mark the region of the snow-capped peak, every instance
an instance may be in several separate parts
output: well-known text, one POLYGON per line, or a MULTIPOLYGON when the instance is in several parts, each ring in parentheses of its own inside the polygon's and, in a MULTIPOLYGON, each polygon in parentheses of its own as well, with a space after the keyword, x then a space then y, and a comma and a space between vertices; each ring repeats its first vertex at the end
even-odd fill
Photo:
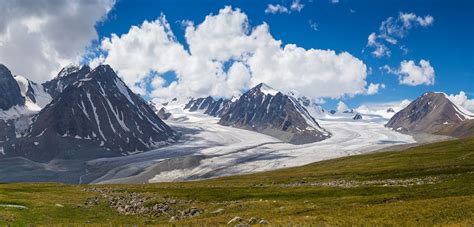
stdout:
POLYGON ((439 92, 442 94, 453 104, 453 106, 457 113, 464 117, 466 119, 474 119, 474 113, 472 113, 457 103, 456 102, 452 97, 443 92, 439 92))
POLYGON ((62 69, 61 70, 56 77, 56 78, 60 78, 69 74, 77 72, 80 70, 80 66, 74 64, 70 64, 68 65, 62 69))
POLYGON ((259 83, 261 84, 257 85, 257 88, 259 88, 261 92, 265 94, 265 95, 269 95, 274 96, 278 93, 280 92, 274 89, 268 85, 264 83, 259 83))

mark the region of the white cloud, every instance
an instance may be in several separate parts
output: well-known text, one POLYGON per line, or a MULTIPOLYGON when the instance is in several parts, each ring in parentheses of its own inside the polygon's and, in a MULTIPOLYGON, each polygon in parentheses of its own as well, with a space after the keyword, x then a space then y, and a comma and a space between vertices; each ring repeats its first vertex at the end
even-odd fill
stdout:
POLYGON ((460 91, 460 93, 456 95, 453 94, 449 95, 449 99, 456 104, 466 109, 471 112, 474 112, 474 99, 468 99, 464 91, 460 91))
POLYGON ((347 110, 349 110, 348 106, 343 102, 341 101, 339 101, 337 107, 337 112, 341 113, 347 110))
POLYGON ((308 21, 311 29, 315 31, 319 31, 318 24, 312 20, 311 19, 308 21))
POLYGON ((379 69, 391 74, 398 75, 399 77, 399 83, 412 86, 415 86, 423 84, 428 85, 433 85, 435 81, 435 71, 428 60, 421 59, 418 66, 413 60, 406 61, 406 60, 401 62, 399 68, 392 68, 387 65, 385 65, 379 69))
POLYGON ((404 52, 408 52, 408 49, 404 46, 399 44, 400 39, 402 39, 406 37, 411 29, 418 26, 425 27, 432 25, 435 19, 432 16, 428 15, 421 17, 413 13, 406 13, 400 12, 397 18, 390 17, 381 23, 378 33, 373 32, 369 35, 368 40, 367 46, 375 49, 372 52, 373 56, 379 58, 385 56, 389 57, 391 54, 390 50, 386 44, 393 45, 400 45, 400 49, 404 52))
POLYGON ((266 10, 265 8, 265 13, 268 14, 286 13, 288 13, 290 12, 287 7, 283 6, 279 4, 274 5, 272 4, 268 4, 266 10))
POLYGON ((114 4, 115 0, 95 0, 81 1, 67 0, 61 1, 39 0, 32 1, 24 0, 5 0, 0 2, 0 62, 10 68, 14 74, 22 75, 38 82, 42 82, 51 78, 63 66, 80 59, 76 56, 81 56, 91 41, 99 38, 95 29, 96 23, 103 20, 114 4))
POLYGON ((300 0, 293 0, 290 6, 289 7, 279 4, 268 4, 266 10, 265 8, 265 13, 268 14, 273 14, 284 13, 289 14, 293 12, 302 12, 300 11, 304 8, 304 4, 301 3, 300 0))
POLYGON ((365 103, 356 108, 355 111, 364 114, 372 114, 381 116, 387 119, 391 118, 395 113, 401 110, 410 104, 412 102, 409 100, 405 99, 405 100, 389 102, 379 103, 365 103), (392 108, 395 112, 387 112, 388 108, 392 108))
POLYGON ((247 16, 237 8, 225 7, 216 15, 208 15, 201 24, 195 25, 191 23, 186 27, 185 38, 190 50, 186 50, 175 38, 164 15, 152 22, 145 21, 141 26, 131 28, 129 32, 119 37, 115 35, 102 41, 101 48, 106 54, 95 61, 110 64, 134 91, 145 93, 144 81, 169 71, 176 72, 177 80, 166 86, 161 82, 154 86, 150 96, 157 98, 178 96, 185 97, 191 96, 195 97, 208 95, 229 97, 261 82, 265 82, 282 91, 296 90, 311 98, 336 98, 366 93, 367 89, 366 74, 367 68, 363 62, 346 52, 338 53, 331 50, 305 49, 292 44, 282 45, 281 41, 273 38, 266 23, 250 28, 247 16))
POLYGON ((379 90, 385 88, 385 85, 383 84, 376 84, 370 83, 367 89, 367 93, 368 95, 372 95, 378 93, 379 90))
POLYGON ((300 12, 304 7, 304 4, 301 4, 300 0, 293 0, 292 4, 291 4, 290 8, 292 11, 296 11, 300 12))
POLYGON ((382 43, 377 41, 377 37, 376 33, 371 33, 368 37, 368 42, 367 46, 372 47, 376 48, 375 49, 372 53, 374 56, 379 58, 384 56, 388 56, 389 57, 391 55, 391 51, 387 48, 387 46, 382 43))
POLYGON ((433 67, 431 66, 429 61, 422 59, 417 66, 413 60, 407 61, 402 61, 400 65, 399 74, 399 80, 400 84, 404 84, 408 85, 413 86, 424 84, 429 85, 433 85, 435 80, 435 72, 433 67))

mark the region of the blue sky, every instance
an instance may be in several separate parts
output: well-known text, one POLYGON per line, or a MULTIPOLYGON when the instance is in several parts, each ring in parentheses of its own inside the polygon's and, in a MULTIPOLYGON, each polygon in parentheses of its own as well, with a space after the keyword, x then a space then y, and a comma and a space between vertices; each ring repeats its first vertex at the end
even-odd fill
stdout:
POLYGON ((407 99, 411 100, 427 91, 440 91, 459 96, 460 104, 474 112, 474 1, 422 0, 406 1, 396 0, 338 0, 278 0, 274 1, 236 0, 201 0, 197 1, 177 0, 94 0, 83 1, 67 0, 61 1, 39 0, 32 2, 7 0, 0 2, 0 13, 4 16, 0 23, 0 62, 10 68, 13 73, 41 83, 54 77, 61 68, 71 63, 110 64, 134 91, 150 99, 162 97, 211 95, 231 97, 261 81, 281 90, 295 90, 311 98, 326 100, 325 107, 333 109, 340 99, 353 108, 365 103, 383 103, 407 99))
MULTIPOLYGON (((346 51, 363 61, 373 72, 367 78, 368 82, 385 84, 386 88, 380 89, 377 95, 357 95, 353 98, 342 98, 351 107, 367 102, 383 102, 414 98, 427 91, 443 91, 454 95, 464 90, 470 98, 474 96, 474 1, 353 1, 341 0, 338 4, 327 0, 300 1, 304 6, 300 12, 274 14, 264 13, 269 3, 290 7, 292 1, 263 1, 243 0, 221 1, 210 0, 190 1, 153 1, 141 0, 135 1, 119 0, 109 14, 108 19, 97 26, 99 37, 109 37, 112 33, 121 34, 127 33, 131 25, 139 25, 145 20, 155 20, 162 12, 166 17, 176 38, 185 46, 184 29, 179 22, 183 20, 190 20, 197 24, 201 23, 208 14, 217 14, 220 9, 227 5, 239 8, 247 15, 252 26, 260 25, 265 21, 270 27, 270 31, 274 38, 280 40, 285 44, 292 43, 304 48, 330 49, 339 52, 346 51), (421 16, 430 15, 435 19, 431 26, 412 28, 408 35, 400 41, 410 51, 405 54, 396 47, 392 47, 392 56, 377 58, 371 55, 371 49, 367 47, 367 38, 370 33, 377 32, 381 22, 390 17, 397 17, 400 12, 411 13, 421 16), (379 68, 383 66, 398 67, 403 59, 417 62, 421 59, 428 60, 435 71, 435 85, 408 86, 399 84, 397 76, 382 72, 379 68), (318 31, 313 30, 310 26, 310 21, 317 24, 318 31)), ((336 100, 326 99, 328 107, 334 107, 336 100)), ((173 79, 168 74, 165 79, 173 79)))

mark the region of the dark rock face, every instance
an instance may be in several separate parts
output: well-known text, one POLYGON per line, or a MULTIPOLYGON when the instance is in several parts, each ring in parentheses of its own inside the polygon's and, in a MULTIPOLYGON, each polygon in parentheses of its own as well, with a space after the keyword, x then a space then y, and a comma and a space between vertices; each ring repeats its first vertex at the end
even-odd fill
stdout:
MULTIPOLYGON (((174 142, 176 138, 175 132, 161 120, 144 100, 135 94, 126 86, 109 66, 99 66, 88 74, 84 78, 72 83, 38 114, 34 118, 28 134, 25 138, 5 147, 10 150, 9 154, 24 155, 37 160, 46 160, 58 157, 65 158, 73 158, 79 156, 87 158, 88 154, 80 154, 86 150, 101 150, 110 151, 106 155, 124 155, 131 152, 144 151, 159 147, 174 142)), ((100 156, 100 152, 92 155, 100 156)))
POLYGON ((388 113, 393 113, 396 111, 392 108, 389 108, 385 111, 388 113))
POLYGON ((14 120, 0 120, 0 142, 7 141, 16 137, 15 127, 14 123, 15 124, 14 120))
POLYGON ((464 128, 458 126, 472 121, 469 116, 448 99, 445 94, 429 92, 419 97, 411 103, 405 108, 400 111, 393 116, 385 126, 391 128, 394 130, 406 133, 427 133, 438 134, 453 135, 460 132, 449 131, 447 128, 464 128))
POLYGON ((358 112, 355 116, 354 114, 353 120, 361 120, 363 118, 362 115, 361 116, 358 112))
POLYGON ((330 137, 330 133, 321 128, 314 118, 310 116, 306 109, 293 97, 288 96, 274 90, 264 84, 260 84, 243 94, 237 101, 236 100, 222 116, 218 124, 251 130, 259 132, 278 138, 282 141, 297 144, 309 143, 319 141, 330 137))
POLYGON ((170 118, 171 117, 171 113, 168 112, 165 107, 162 107, 157 113, 158 117, 163 120, 166 120, 170 118))
POLYGON ((22 105, 25 103, 25 99, 22 95, 19 87, 16 81, 11 73, 9 69, 2 64, 0 64, 0 109, 7 110, 16 105, 22 105))
POLYGON ((61 94, 65 90, 67 86, 81 79, 84 79, 87 74, 91 72, 91 67, 85 65, 81 67, 75 66, 69 66, 62 69, 55 78, 42 84, 45 90, 54 98, 61 94))
POLYGON ((191 112, 200 111, 211 116, 217 117, 221 117, 229 108, 231 104, 231 100, 221 98, 217 100, 215 100, 210 96, 206 98, 202 98, 192 99, 186 104, 184 108, 185 110, 187 109, 191 112))

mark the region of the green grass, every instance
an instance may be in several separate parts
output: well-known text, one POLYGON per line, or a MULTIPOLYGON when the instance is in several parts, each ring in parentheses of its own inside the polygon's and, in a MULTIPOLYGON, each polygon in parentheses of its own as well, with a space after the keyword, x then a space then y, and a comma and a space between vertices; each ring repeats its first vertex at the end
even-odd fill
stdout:
POLYGON ((136 215, 122 215, 108 206, 104 200, 98 205, 90 208, 76 207, 99 193, 86 191, 85 188, 106 188, 115 192, 136 192, 152 198, 146 205, 150 206, 170 198, 185 202, 176 206, 180 209, 193 206, 204 210, 204 213, 196 217, 180 220, 176 224, 224 224, 237 215, 247 220, 251 217, 263 218, 273 224, 357 225, 362 224, 431 225, 461 225, 472 226, 474 222, 474 138, 468 138, 417 147, 403 151, 378 153, 348 157, 316 163, 300 167, 248 175, 219 178, 210 180, 190 182, 131 185, 89 185, 83 186, 48 183, 36 184, 0 184, 0 204, 15 204, 25 206, 29 209, 5 208, 0 207, 0 225, 11 224, 18 225, 34 223, 39 224, 168 224, 169 217, 163 216, 158 218, 136 215), (311 186, 307 184, 317 182, 342 182, 351 187, 331 186, 311 186), (220 214, 210 214, 218 208, 223 208, 224 212, 220 214), (295 187, 283 187, 298 182, 307 182, 295 187), (383 186, 387 181, 395 181, 397 185, 383 186), (410 185, 406 180, 420 183, 410 185), (55 206, 61 203, 64 207, 55 206))

